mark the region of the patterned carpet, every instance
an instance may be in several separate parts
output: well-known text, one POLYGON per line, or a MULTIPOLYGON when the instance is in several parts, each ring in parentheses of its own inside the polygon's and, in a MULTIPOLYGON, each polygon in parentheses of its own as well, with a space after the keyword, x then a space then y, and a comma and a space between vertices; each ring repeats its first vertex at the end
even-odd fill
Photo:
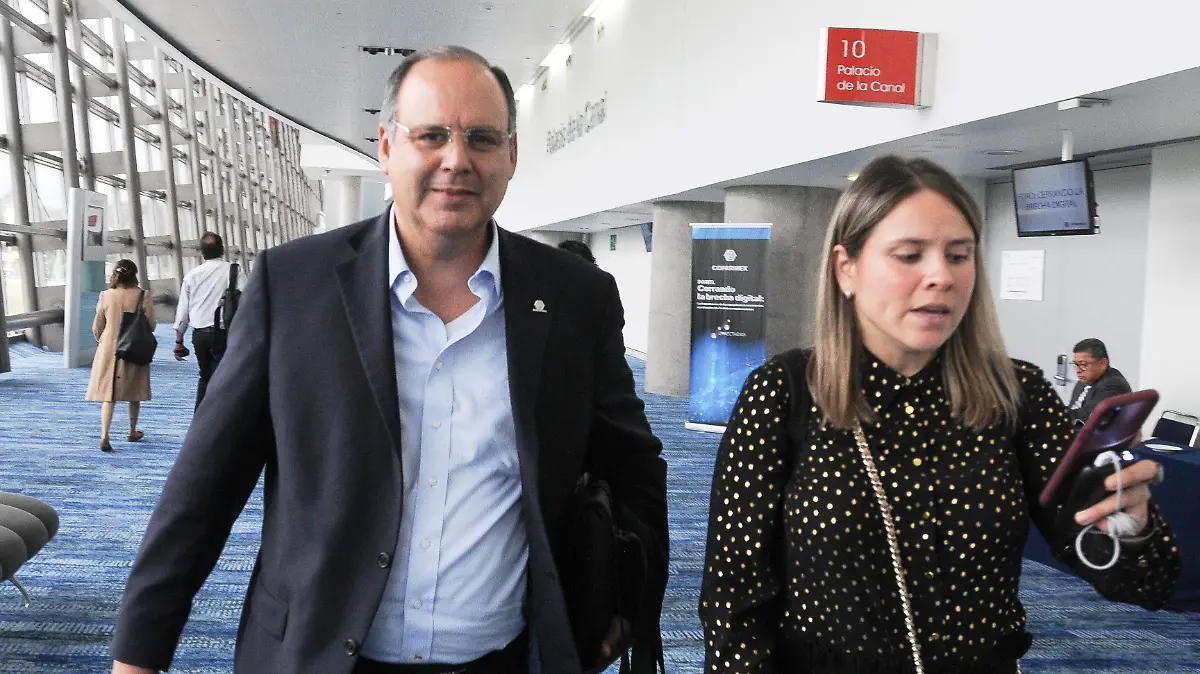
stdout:
MULTIPOLYGON (((143 407, 141 426, 148 436, 140 445, 114 440, 115 452, 106 455, 97 450, 99 406, 83 402, 88 371, 61 369, 61 357, 20 344, 12 348, 14 372, 0 376, 0 490, 24 493, 50 502, 63 518, 59 535, 19 573, 35 599, 33 608, 24 609, 14 586, 0 585, 0 671, 8 673, 107 672, 109 643, 122 587, 148 518, 189 421, 196 376, 194 358, 180 364, 170 357, 171 334, 160 327, 160 354, 152 369, 154 400, 143 407)), ((1035 635, 1035 646, 1024 662, 1025 672, 1061 673, 1200 673, 1200 621, 1104 602, 1084 583, 1044 566, 1027 561, 1022 591, 1035 635)), ((701 636, 696 610, 711 470, 718 437, 684 430, 686 399, 647 395, 650 420, 665 444, 669 464, 672 544, 671 578, 663 619, 668 671, 674 674, 701 672, 701 636)), ((257 548, 261 503, 256 494, 235 526, 224 555, 196 601, 172 671, 190 674, 230 672, 238 612, 257 548)), ((125 409, 117 409, 113 438, 124 438, 125 409)), ((641 362, 632 360, 640 384, 643 373, 641 362)))

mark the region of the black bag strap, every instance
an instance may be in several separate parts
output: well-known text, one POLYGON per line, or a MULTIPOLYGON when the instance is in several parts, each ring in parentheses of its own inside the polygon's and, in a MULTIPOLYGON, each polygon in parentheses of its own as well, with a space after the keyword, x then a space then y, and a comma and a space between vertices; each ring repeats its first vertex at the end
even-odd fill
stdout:
POLYGON ((145 293, 145 289, 141 289, 139 296, 139 300, 137 306, 135 310, 135 314, 141 314, 143 309, 143 305, 145 293))
MULTIPOLYGON (((807 379, 808 364, 811 356, 811 349, 792 349, 775 357, 783 366, 788 376, 790 407, 787 428, 788 434, 797 444, 797 450, 803 442, 811 418, 813 402, 807 379)), ((792 465, 788 465, 789 476, 792 465)), ((787 456, 788 461, 793 457, 787 456)))
POLYGON ((237 263, 231 263, 229 269, 229 279, 228 281, 229 289, 233 290, 237 290, 237 280, 239 267, 237 263))

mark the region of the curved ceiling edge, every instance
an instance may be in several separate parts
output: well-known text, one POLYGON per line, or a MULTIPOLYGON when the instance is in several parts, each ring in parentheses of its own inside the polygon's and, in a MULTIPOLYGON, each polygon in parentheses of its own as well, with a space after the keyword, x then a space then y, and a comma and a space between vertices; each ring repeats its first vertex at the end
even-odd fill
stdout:
POLYGON ((220 83, 257 107, 290 123, 337 143, 346 149, 372 162, 378 161, 376 157, 366 154, 346 140, 318 130, 314 126, 281 111, 250 94, 232 79, 208 65, 206 61, 174 40, 154 22, 137 10, 131 7, 123 0, 98 0, 99 3, 109 8, 114 17, 132 26, 139 35, 156 39, 172 58, 202 72, 220 83))

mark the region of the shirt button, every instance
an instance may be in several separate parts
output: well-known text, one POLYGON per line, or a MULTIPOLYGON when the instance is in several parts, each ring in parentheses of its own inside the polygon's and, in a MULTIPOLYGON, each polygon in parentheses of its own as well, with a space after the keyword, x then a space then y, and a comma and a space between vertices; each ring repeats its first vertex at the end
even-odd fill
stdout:
POLYGON ((442 369, 444 365, 443 361, 439 360, 435 362, 435 369, 440 370, 442 369))
POLYGON ((438 482, 437 478, 431 478, 429 481, 429 485, 432 487, 436 487, 438 483, 438 482))
POLYGON ((357 653, 358 649, 358 645, 356 641, 352 639, 347 639, 344 643, 344 647, 345 653, 349 656, 353 656, 357 653))
POLYGON ((440 429, 442 422, 440 421, 435 421, 433 422, 432 423, 432 427, 436 429, 440 429))
POLYGON ((427 549, 430 547, 431 543, 429 539, 423 539, 420 544, 422 548, 427 549))
POLYGON ((391 560, 391 556, 386 552, 380 552, 377 558, 378 565, 382 568, 389 568, 391 560))
POLYGON ((417 600, 413 602, 413 608, 418 610, 422 608, 423 604, 422 600, 417 600))

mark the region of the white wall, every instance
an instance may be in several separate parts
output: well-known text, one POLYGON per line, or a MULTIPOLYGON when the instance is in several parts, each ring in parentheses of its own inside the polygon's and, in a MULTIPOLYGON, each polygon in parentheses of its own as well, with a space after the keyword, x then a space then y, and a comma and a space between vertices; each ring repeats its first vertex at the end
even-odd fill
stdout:
POLYGON ((1157 388, 1162 398, 1158 410, 1171 409, 1200 415, 1200 362, 1192 355, 1200 332, 1200 143, 1188 143, 1154 149, 1150 189, 1149 226, 1144 294, 1145 318, 1142 328, 1142 356, 1140 386, 1157 388))
POLYGON ((646 354, 648 346, 650 303, 651 254, 646 251, 641 226, 635 226, 592 233, 589 238, 589 244, 599 266, 614 276, 618 285, 625 315, 624 339, 627 348, 646 354), (610 250, 610 235, 617 235, 616 251, 610 250))
MULTIPOLYGON (((1095 171, 1095 193, 1101 225, 1100 235, 1081 236, 1017 238, 1011 182, 988 186, 987 216, 984 241, 987 269, 1009 354, 1036 363, 1052 381, 1058 354, 1065 353, 1070 360, 1074 343, 1091 336, 1105 341, 1112 362, 1136 388, 1142 377, 1143 330, 1151 169, 1144 166, 1095 171), (1001 258, 1004 250, 1045 250, 1044 301, 1040 302, 1000 299, 1001 258)), ((1058 391, 1068 397, 1074 381, 1074 370, 1068 366, 1069 384, 1058 391)))
POLYGON ((888 0, 830 3, 765 0, 743 3, 720 0, 608 0, 601 8, 602 38, 588 28, 573 41, 572 66, 554 65, 546 87, 519 106, 520 162, 498 218, 518 229, 530 228, 752 174, 1131 83, 1200 65, 1194 34, 1200 10, 1188 2, 1148 0, 1131 12, 1129 3, 1110 0, 1011 1, 1001 6, 951 0, 899 3, 888 0), (816 103, 820 27, 829 25, 925 31, 939 34, 934 107, 920 111, 863 108, 816 103), (603 96, 607 103, 604 123, 558 152, 547 155, 546 133, 603 96))

